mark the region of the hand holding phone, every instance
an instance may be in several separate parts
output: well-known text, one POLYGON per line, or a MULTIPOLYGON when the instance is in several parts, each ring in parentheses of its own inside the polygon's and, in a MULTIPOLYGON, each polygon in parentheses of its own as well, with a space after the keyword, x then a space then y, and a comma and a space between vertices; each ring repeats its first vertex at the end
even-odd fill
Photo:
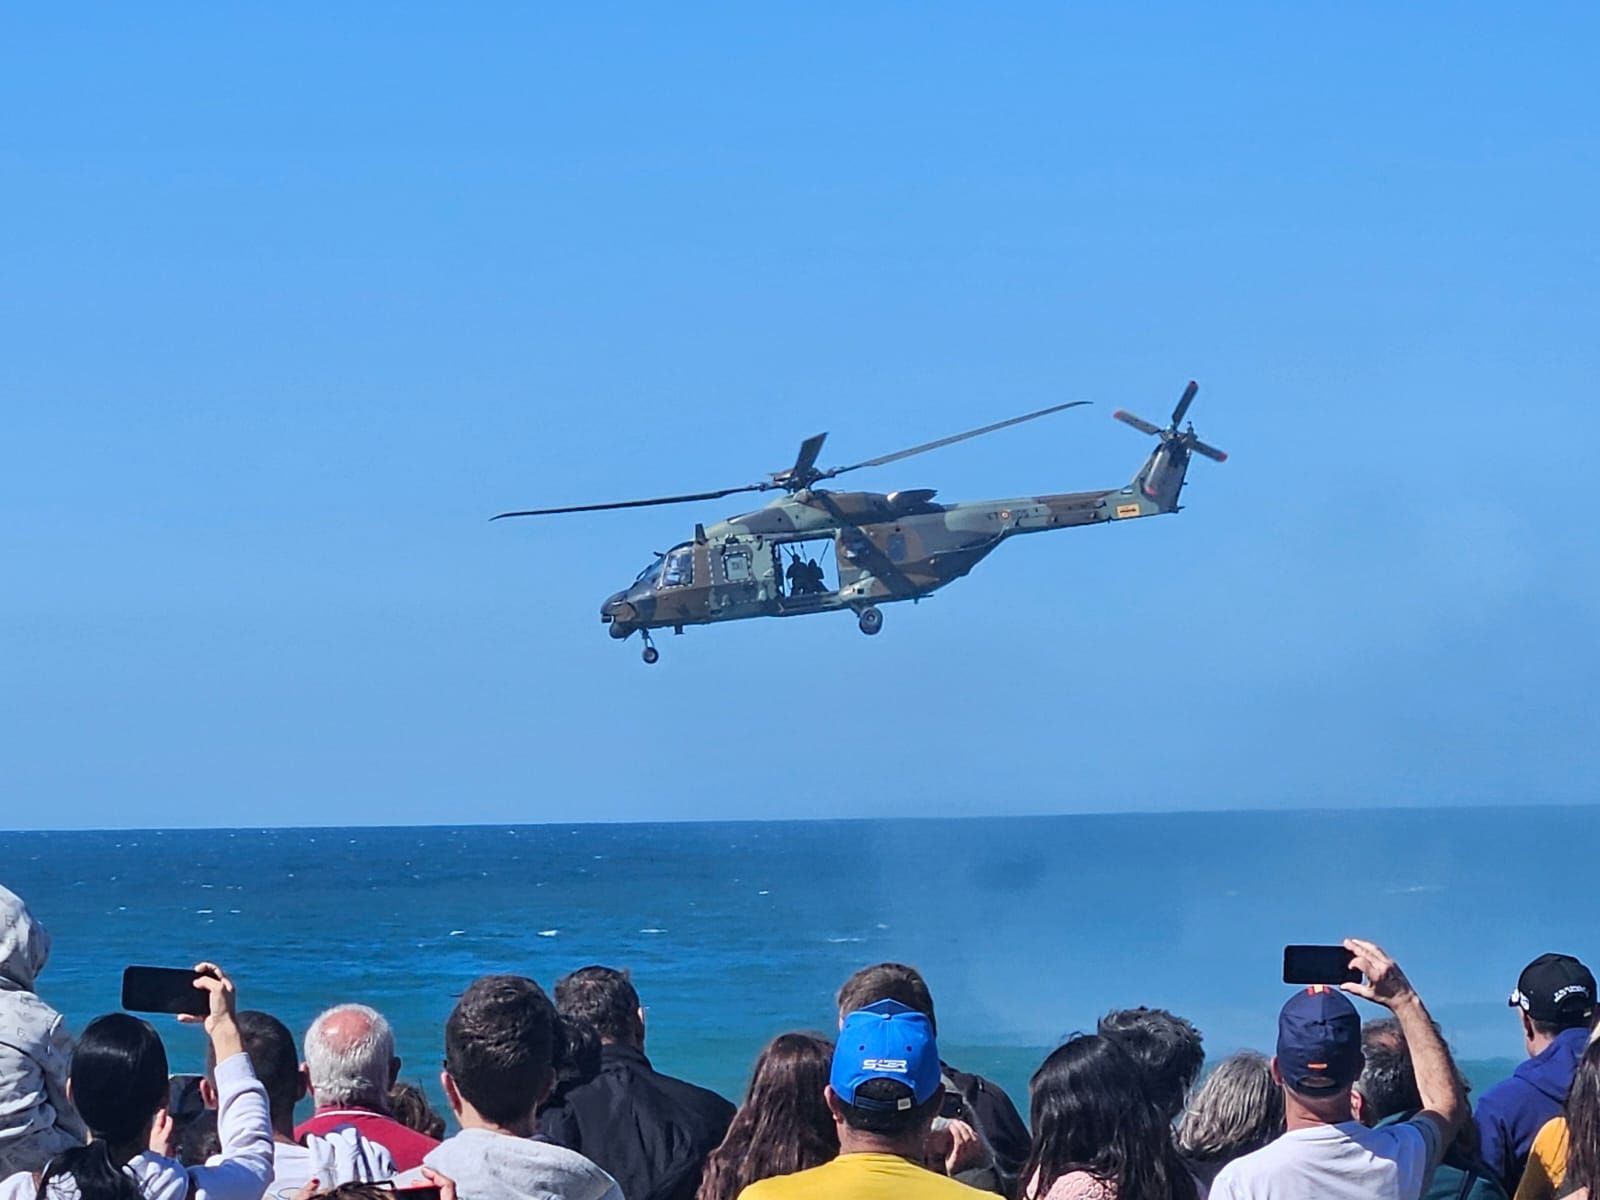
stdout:
POLYGON ((1337 986, 1347 983, 1361 984, 1363 978, 1362 971, 1353 965, 1355 953, 1344 945, 1289 945, 1284 948, 1283 981, 1292 984, 1320 984, 1337 986))

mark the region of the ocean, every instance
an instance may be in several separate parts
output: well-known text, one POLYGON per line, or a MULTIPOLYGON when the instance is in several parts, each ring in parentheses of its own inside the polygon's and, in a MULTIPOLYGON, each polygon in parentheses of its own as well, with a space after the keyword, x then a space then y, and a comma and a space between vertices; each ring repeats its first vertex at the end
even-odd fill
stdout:
MULTIPOLYGON (((1522 965, 1547 949, 1600 960, 1583 850, 1600 844, 1600 806, 1116 815, 954 820, 182 831, 2 833, 4 883, 24 897, 55 938, 39 991, 78 1027, 116 1004, 124 964, 181 965, 213 958, 235 974, 243 1006, 271 1010, 299 1033, 322 1006, 353 999, 377 1005, 395 1024, 404 1072, 436 1095, 444 1018, 464 985, 483 972, 522 972, 549 987, 561 973, 594 962, 630 968, 647 1010, 648 1051, 658 1066, 739 1098, 759 1046, 781 1030, 832 1028, 834 990, 854 968, 884 959, 915 963, 931 981, 946 1060, 1001 1081, 1025 1111, 1027 1076, 1052 1046, 1111 1007, 1165 1006, 1197 1023, 1212 1057, 1245 1047, 1271 1051, 1283 944, 1368 936, 1387 947, 1411 976, 1479 1087, 1506 1074, 1523 1051, 1506 998, 1522 965)), ((199 1069, 202 1047, 195 1029, 163 1024, 175 1070, 199 1069)))

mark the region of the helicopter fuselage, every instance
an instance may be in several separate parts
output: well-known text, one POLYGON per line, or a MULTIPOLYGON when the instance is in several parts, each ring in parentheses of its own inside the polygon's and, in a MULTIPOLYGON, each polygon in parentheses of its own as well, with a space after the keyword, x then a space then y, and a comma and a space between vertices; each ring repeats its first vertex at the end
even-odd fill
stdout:
POLYGON ((1189 456, 1165 446, 1152 455, 1134 481, 1124 488, 947 504, 935 503, 932 489, 882 493, 805 488, 764 507, 696 530, 695 537, 672 548, 648 565, 632 585, 610 596, 601 607, 601 619, 615 639, 645 631, 765 616, 791 616, 847 608, 863 615, 863 630, 875 632, 867 623, 868 610, 885 603, 919 599, 962 577, 1005 540, 1016 535, 1099 524, 1175 511, 1189 456), (784 549, 829 541, 838 574, 835 586, 797 586, 783 568, 784 549))

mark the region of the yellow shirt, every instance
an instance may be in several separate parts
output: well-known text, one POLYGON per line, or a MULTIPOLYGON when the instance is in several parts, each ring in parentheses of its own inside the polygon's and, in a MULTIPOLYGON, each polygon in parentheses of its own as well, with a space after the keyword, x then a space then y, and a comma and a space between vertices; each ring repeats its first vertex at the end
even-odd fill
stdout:
POLYGON ((1540 1130, 1531 1146, 1525 1170, 1515 1196, 1515 1200, 1551 1200, 1560 1195, 1566 1169, 1569 1149, 1569 1134, 1565 1117, 1556 1117, 1547 1122, 1540 1130))
POLYGON ((975 1200, 988 1194, 929 1171, 898 1156, 873 1153, 842 1154, 828 1163, 805 1171, 758 1181, 743 1190, 737 1200, 975 1200))

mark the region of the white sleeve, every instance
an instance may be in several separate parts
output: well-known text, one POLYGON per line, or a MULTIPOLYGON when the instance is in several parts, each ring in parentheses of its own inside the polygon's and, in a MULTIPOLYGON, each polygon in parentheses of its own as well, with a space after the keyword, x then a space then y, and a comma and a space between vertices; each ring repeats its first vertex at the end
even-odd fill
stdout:
POLYGON ((220 1161, 215 1164, 188 1169, 190 1185, 189 1200, 260 1200, 273 1178, 273 1135, 266 1091, 256 1078, 248 1056, 241 1052, 217 1064, 214 1075, 218 1096, 218 1134, 221 1145, 220 1161))
POLYGON ((33 1175, 29 1172, 23 1171, 14 1174, 0 1182, 0 1200, 36 1200, 36 1191, 33 1175))

